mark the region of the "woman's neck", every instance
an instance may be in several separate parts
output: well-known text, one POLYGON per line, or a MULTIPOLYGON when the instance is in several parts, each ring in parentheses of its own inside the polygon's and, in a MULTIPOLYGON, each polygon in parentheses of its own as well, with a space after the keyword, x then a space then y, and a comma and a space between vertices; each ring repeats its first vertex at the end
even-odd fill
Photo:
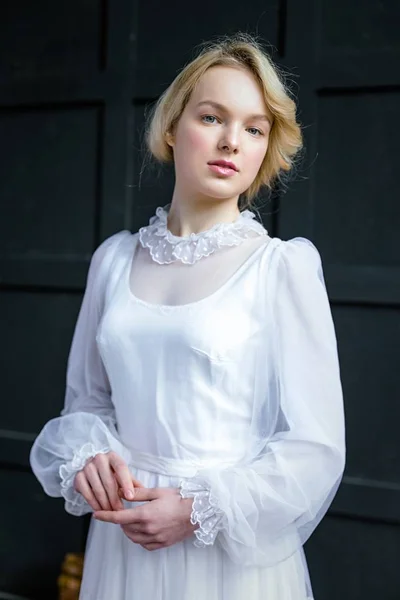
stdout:
POLYGON ((237 199, 231 200, 207 199, 207 202, 181 202, 174 196, 168 215, 168 228, 174 236, 185 237, 193 233, 199 233, 207 230, 218 223, 230 223, 235 221, 238 217, 240 212, 237 205, 237 199))

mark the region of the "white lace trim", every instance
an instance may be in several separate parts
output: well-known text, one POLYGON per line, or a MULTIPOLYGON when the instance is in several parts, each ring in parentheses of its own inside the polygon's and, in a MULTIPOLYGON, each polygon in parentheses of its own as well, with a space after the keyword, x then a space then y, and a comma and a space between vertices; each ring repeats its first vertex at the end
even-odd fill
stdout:
POLYGON ((217 534, 224 526, 224 513, 219 509, 217 501, 212 495, 210 490, 203 484, 197 483, 192 480, 187 481, 183 480, 180 484, 180 494, 182 498, 194 498, 193 502, 191 516, 191 523, 194 525, 198 524, 199 528, 194 531, 196 538, 194 545, 198 547, 203 547, 214 544, 217 534))
POLYGON ((61 494, 65 500, 69 513, 79 515, 81 514, 80 508, 87 505, 86 501, 81 494, 76 491, 74 487, 74 480, 77 473, 84 468, 88 460, 94 457, 98 454, 105 454, 109 452, 111 448, 103 448, 98 451, 92 443, 86 443, 78 450, 74 454, 72 459, 59 467, 59 475, 61 479, 61 494))
POLYGON ((139 229, 139 239, 142 246, 149 249, 152 259, 159 264, 168 264, 178 260, 186 264, 193 264, 202 258, 207 256, 224 246, 237 246, 244 240, 255 235, 268 235, 267 231, 262 224, 255 220, 255 214, 248 210, 244 210, 233 223, 219 223, 207 230, 199 233, 181 237, 173 235, 168 229, 167 224, 168 210, 169 206, 157 208, 156 213, 149 221, 149 225, 139 229))

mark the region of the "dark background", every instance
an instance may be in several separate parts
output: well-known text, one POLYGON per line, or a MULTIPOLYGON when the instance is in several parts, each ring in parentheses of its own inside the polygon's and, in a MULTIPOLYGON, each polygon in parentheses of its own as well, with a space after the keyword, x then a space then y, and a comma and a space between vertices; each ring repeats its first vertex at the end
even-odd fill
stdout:
POLYGON ((191 57, 193 46, 211 37, 240 30, 258 34, 272 45, 273 58, 292 72, 308 149, 301 168, 286 194, 279 194, 261 210, 269 233, 286 239, 300 234, 313 240, 321 251, 338 337, 347 418, 348 460, 344 481, 329 513, 306 546, 316 600, 398 600, 400 596, 400 444, 399 440, 400 272, 400 214, 398 193, 400 80, 400 0, 226 0, 195 3, 148 0, 6 0, 0 7, 0 343, 1 418, 0 423, 0 590, 39 600, 56 599, 56 580, 65 552, 83 550, 86 520, 66 515, 62 501, 47 498, 29 469, 28 454, 35 435, 47 420, 59 413, 63 402, 66 360, 92 251, 104 238, 123 228, 134 230, 145 224, 157 205, 168 202, 172 186, 172 173, 145 169, 138 188, 142 157, 140 152, 144 112, 191 57))

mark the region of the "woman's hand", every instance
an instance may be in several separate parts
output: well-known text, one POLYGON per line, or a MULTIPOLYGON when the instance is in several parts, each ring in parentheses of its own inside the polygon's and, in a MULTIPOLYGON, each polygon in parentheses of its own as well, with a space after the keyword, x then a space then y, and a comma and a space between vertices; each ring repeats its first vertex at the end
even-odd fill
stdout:
POLYGON ((117 492, 120 487, 123 491, 123 495, 127 500, 132 501, 135 497, 135 488, 143 488, 143 485, 133 477, 127 465, 123 459, 114 452, 110 452, 105 454, 98 454, 92 459, 88 461, 83 470, 79 471, 76 476, 74 482, 75 490, 81 494, 94 511, 105 510, 122 510, 124 506, 117 492))
POLYGON ((157 488, 149 489, 143 488, 136 491, 134 502, 145 502, 147 503, 137 507, 116 512, 101 511, 94 514, 95 519, 120 525, 125 534, 132 542, 137 543, 148 550, 155 550, 173 545, 192 535, 197 526, 193 526, 190 521, 193 499, 182 499, 177 488, 157 488))

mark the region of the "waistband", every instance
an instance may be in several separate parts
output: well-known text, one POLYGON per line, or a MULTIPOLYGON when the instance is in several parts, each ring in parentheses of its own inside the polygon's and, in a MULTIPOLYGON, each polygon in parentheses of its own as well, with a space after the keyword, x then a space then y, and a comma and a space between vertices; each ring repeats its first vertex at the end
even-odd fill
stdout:
POLYGON ((234 465, 236 461, 216 461, 215 459, 195 460, 172 458, 157 456, 133 449, 129 448, 131 456, 130 466, 136 468, 167 476, 189 478, 193 477, 201 470, 209 468, 214 468, 223 469, 234 465))

